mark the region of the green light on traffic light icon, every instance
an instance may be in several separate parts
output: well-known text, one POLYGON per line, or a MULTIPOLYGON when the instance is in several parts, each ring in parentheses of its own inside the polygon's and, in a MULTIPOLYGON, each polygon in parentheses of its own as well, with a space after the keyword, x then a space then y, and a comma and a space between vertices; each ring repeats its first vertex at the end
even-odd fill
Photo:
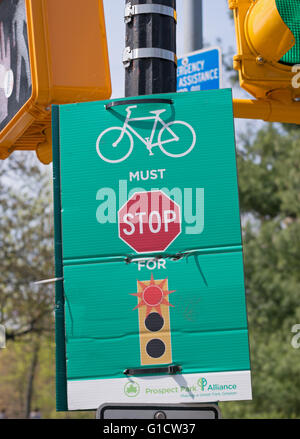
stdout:
POLYGON ((294 35, 296 42, 292 49, 287 52, 283 57, 280 62, 291 65, 300 64, 300 0, 276 0, 276 5, 280 15, 285 23, 294 35))

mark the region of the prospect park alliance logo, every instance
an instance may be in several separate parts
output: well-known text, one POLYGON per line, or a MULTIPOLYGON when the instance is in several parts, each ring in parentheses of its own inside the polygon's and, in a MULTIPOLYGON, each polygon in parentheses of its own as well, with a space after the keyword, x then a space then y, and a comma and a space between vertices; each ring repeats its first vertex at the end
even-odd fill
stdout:
MULTIPOLYGON (((175 391, 180 393, 183 392, 197 392, 197 390, 203 392, 228 391, 235 392, 237 388, 237 384, 228 384, 224 385, 216 384, 209 384, 206 378, 200 377, 197 382, 197 388, 195 385, 190 387, 186 387, 182 386, 181 387, 158 389, 159 388, 151 389, 147 389, 145 390, 147 394, 151 393, 152 394, 165 394, 172 393, 175 391)), ((133 381, 130 381, 125 384, 124 388, 124 392, 126 396, 131 398, 140 395, 140 388, 139 384, 133 381)))

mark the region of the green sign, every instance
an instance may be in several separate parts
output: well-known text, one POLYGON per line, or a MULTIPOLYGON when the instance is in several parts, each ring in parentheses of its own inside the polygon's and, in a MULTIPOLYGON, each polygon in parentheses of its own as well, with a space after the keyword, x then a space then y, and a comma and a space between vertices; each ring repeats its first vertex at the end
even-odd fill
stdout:
POLYGON ((106 111, 104 102, 58 106, 61 175, 63 253, 65 262, 78 264, 82 260, 123 255, 134 253, 129 245, 119 238, 118 212, 135 192, 161 190, 180 204, 182 217, 181 233, 167 249, 171 253, 191 249, 241 245, 241 239, 232 108, 230 90, 192 95, 170 95, 174 104, 131 104, 126 100, 124 105, 106 111), (157 143, 159 136, 169 143, 148 148, 139 137, 157 143), (161 123, 167 123, 179 140, 172 141, 172 134, 161 123), (151 112, 159 110, 160 114, 156 116, 151 112), (151 120, 136 120, 147 117, 151 120), (129 113, 130 120, 125 123, 129 113), (120 140, 123 126, 124 134, 120 140))
POLYGON ((251 399, 251 384, 244 279, 231 90, 160 95, 120 100, 116 104, 111 101, 58 106, 53 109, 53 131, 56 232, 56 274, 65 280, 57 283, 57 333, 58 409, 94 409, 106 402, 186 402, 251 399), (170 376, 164 372, 171 364, 181 372, 170 376), (132 371, 130 376, 123 375, 126 369, 132 371), (155 371, 149 377, 148 368, 155 371))

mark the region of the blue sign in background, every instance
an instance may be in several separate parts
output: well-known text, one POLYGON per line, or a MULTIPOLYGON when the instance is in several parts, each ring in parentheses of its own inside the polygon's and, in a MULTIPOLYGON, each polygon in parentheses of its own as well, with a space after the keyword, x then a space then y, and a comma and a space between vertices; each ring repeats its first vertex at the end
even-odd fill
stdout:
POLYGON ((222 71, 221 52, 220 48, 210 48, 190 53, 178 60, 177 81, 177 91, 180 92, 197 91, 218 89, 221 88, 221 75, 222 71))

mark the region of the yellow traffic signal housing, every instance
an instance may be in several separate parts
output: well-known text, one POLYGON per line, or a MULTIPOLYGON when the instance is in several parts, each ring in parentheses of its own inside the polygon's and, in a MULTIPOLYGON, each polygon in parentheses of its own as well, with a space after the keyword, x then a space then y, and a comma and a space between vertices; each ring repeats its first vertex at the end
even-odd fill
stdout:
MULTIPOLYGON (((300 88, 293 87, 293 79, 296 73, 294 67, 297 57, 287 57, 291 50, 299 45, 292 28, 291 23, 299 23, 300 4, 299 0, 229 0, 229 7, 233 10, 237 37, 238 54, 234 58, 234 68, 239 71, 239 75, 241 87, 258 99, 269 98, 284 102, 290 102, 294 99, 300 97, 300 88)), ((297 31, 297 38, 300 36, 297 31)))
POLYGON ((58 104, 107 99, 111 94, 111 87, 103 5, 103 0, 89 0, 85 3, 81 0, 2 0, 0 6, 0 158, 5 159, 15 150, 36 150, 39 159, 46 164, 52 162, 51 131, 51 104, 58 104))

